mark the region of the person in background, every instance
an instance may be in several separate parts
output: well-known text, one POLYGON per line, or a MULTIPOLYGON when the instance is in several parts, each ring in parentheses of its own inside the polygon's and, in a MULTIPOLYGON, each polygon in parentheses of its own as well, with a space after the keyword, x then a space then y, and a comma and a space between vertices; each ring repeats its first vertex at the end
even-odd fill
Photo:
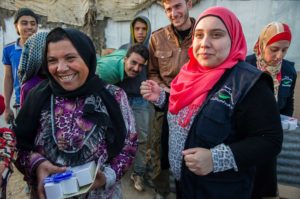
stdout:
POLYGON ((64 29, 59 27, 50 31, 47 35, 42 67, 46 74, 47 79, 38 84, 28 95, 15 121, 14 131, 17 138, 17 146, 19 153, 15 165, 24 175, 24 179, 29 183, 31 198, 45 198, 43 184, 43 179, 51 174, 66 171, 67 167, 80 165, 94 160, 100 166, 91 189, 86 193, 73 198, 103 199, 114 198, 122 198, 120 179, 130 167, 134 158, 137 146, 137 136, 133 114, 129 105, 125 92, 113 85, 105 83, 95 74, 96 68, 96 53, 93 43, 88 36, 76 29, 64 29))
MULTIPOLYGON (((193 18, 189 17, 189 10, 192 6, 192 0, 162 0, 165 12, 170 22, 170 24, 152 33, 149 46, 150 56, 148 68, 148 79, 153 80, 159 84, 164 89, 169 92, 171 82, 179 72, 181 67, 189 60, 188 53, 188 49, 192 42, 192 28, 195 22, 193 18)), ((165 112, 155 108, 154 117, 151 126, 151 132, 149 138, 149 155, 150 159, 147 163, 152 171, 152 177, 156 192, 155 199, 166 198, 170 191, 169 180, 169 175, 168 164, 166 164, 167 157, 162 157, 163 151, 168 150, 167 143, 168 132, 163 132, 163 122, 165 119, 165 112)))
POLYGON ((268 74, 272 77, 274 85, 274 94, 277 101, 278 107, 281 114, 289 116, 293 116, 294 106, 294 92, 297 76, 296 69, 295 71, 294 63, 284 59, 288 51, 289 47, 291 43, 292 35, 290 29, 288 25, 280 22, 272 22, 264 27, 254 47, 254 54, 247 56, 246 61, 255 66, 260 70, 268 74))
MULTIPOLYGON (((138 134, 138 148, 133 168, 133 172, 131 175, 131 179, 136 190, 140 191, 144 190, 144 179, 147 175, 146 168, 146 155, 148 135, 150 131, 150 124, 151 112, 150 105, 147 101, 143 99, 140 93, 140 89, 141 82, 147 80, 147 63, 145 63, 141 71, 136 77, 132 78, 127 78, 123 81, 118 84, 126 93, 128 97, 129 102, 134 114, 136 123, 136 127, 138 134)), ((132 45, 137 44, 141 44, 148 48, 151 34, 151 24, 148 18, 144 16, 137 16, 130 22, 130 34, 129 43, 123 45, 118 49, 129 49, 132 45)))
POLYGON ((121 45, 119 49, 127 49, 132 45, 137 43, 142 44, 147 47, 149 46, 149 42, 151 34, 151 24, 148 18, 144 16, 137 16, 131 21, 130 26, 130 39, 129 43, 128 43, 121 45))
POLYGON ((116 50, 112 53, 101 57, 97 59, 97 63, 96 74, 103 80, 111 84, 119 84, 128 79, 136 78, 141 72, 145 67, 145 65, 149 57, 149 51, 144 45, 140 44, 136 44, 132 46, 127 50, 116 50))
POLYGON ((6 45, 3 49, 3 53, 2 62, 4 65, 4 91, 5 105, 6 105, 4 113, 4 118, 7 123, 11 122, 14 118, 14 114, 10 106, 11 98, 14 89, 15 96, 16 98, 15 102, 14 107, 18 108, 20 103, 20 86, 18 78, 18 67, 20 59, 23 46, 27 39, 32 35, 37 32, 38 26, 38 16, 31 10, 27 8, 21 8, 14 14, 14 24, 18 35, 20 36, 16 41, 6 45))
POLYGON ((138 148, 136 156, 134 162, 133 171, 131 178, 134 183, 134 188, 139 191, 144 191, 143 178, 144 174, 146 170, 145 160, 146 156, 146 148, 147 136, 149 129, 149 122, 150 118, 149 111, 149 103, 143 99, 139 91, 139 88, 142 81, 147 77, 140 74, 142 73, 145 75, 146 70, 146 64, 149 58, 149 52, 146 46, 142 44, 136 43, 137 44, 130 45, 128 50, 126 49, 122 49, 116 50, 112 53, 108 55, 101 57, 97 59, 97 74, 104 80, 109 83, 114 84, 118 86, 123 89, 127 94, 129 103, 133 111, 136 123, 136 127, 138 134, 138 148))
POLYGON ((25 43, 22 52, 18 71, 18 75, 20 82, 21 86, 20 99, 20 106, 21 108, 25 100, 25 98, 31 89, 44 79, 46 78, 41 69, 44 49, 45 48, 46 38, 48 33, 46 32, 40 32, 31 36, 25 43))
MULTIPOLYGON (((171 83, 168 110, 169 140, 169 158, 171 170, 176 179, 177 198, 188 199, 206 198, 213 199, 251 198, 256 166, 272 159, 280 152, 282 143, 282 131, 280 118, 273 92, 272 81, 271 77, 245 62, 247 47, 241 24, 233 12, 223 7, 211 7, 201 13, 195 24, 192 46, 189 50, 190 61, 183 66, 177 76, 171 83)), ((142 83, 141 90, 143 97, 153 102, 158 106, 162 107, 167 99, 166 92, 154 81, 148 80, 142 83)))
MULTIPOLYGON (((6 189, 8 182, 10 176, 13 171, 13 169, 12 162, 15 160, 16 156, 16 139, 15 134, 11 129, 7 128, 0 128, 0 180, 0 199, 6 199, 6 189)), ((0 97, 0 114, 1 116, 5 109, 4 97, 1 94, 0 97)))
MULTIPOLYGON (((255 66, 260 70, 268 74, 272 77, 274 86, 274 93, 277 103, 278 108, 281 114, 289 116, 293 116, 294 106, 294 92, 297 75, 296 71, 294 67, 294 63, 284 59, 291 43, 292 35, 288 25, 280 22, 271 22, 263 28, 257 41, 254 47, 254 54, 247 56, 246 61, 255 66)), ((275 157, 272 161, 264 162, 257 167, 253 193, 252 199, 260 199, 264 197, 273 198, 278 198, 277 177, 277 158, 275 157)))
POLYGON ((142 44, 136 43, 137 44, 130 45, 128 50, 123 49, 117 50, 110 54, 97 59, 97 74, 104 80, 109 83, 117 85, 125 91, 128 97, 129 103, 133 111, 136 123, 136 127, 138 134, 138 150, 134 162, 133 171, 131 178, 134 183, 134 188, 139 191, 144 191, 143 179, 146 169, 146 148, 147 136, 149 129, 149 123, 150 117, 149 108, 149 103, 143 99, 139 91, 139 88, 142 81, 146 79, 145 73, 146 71, 146 64, 149 58, 149 52, 146 46, 142 44))

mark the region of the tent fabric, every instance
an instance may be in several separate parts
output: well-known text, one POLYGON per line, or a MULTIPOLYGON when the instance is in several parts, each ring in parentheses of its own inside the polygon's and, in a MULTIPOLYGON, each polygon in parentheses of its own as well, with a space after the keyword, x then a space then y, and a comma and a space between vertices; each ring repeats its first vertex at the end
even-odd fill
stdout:
MULTIPOLYGON (((147 8, 156 2, 161 5, 161 0, 71 0, 47 0, 49 1, 41 0, 0 0, 0 7, 5 9, 12 10, 16 10, 22 7, 27 7, 31 9, 36 13, 43 16, 47 16, 49 22, 60 22, 73 25, 81 26, 92 23, 94 22, 90 20, 102 20, 107 17, 115 21, 129 21, 133 19, 136 15, 140 11, 147 8)), ((199 2, 199 0, 192 0, 193 4, 199 2)))
POLYGON ((10 10, 17 10, 22 7, 27 7, 33 10, 37 14, 48 17, 48 21, 53 22, 62 22, 68 24, 80 26, 84 25, 84 20, 85 16, 89 9, 90 0, 50 0, 46 1, 42 0, 6 0, 0 2, 0 7, 10 10))
POLYGON ((27 7, 31 9, 36 13, 40 15, 48 17, 48 21, 53 22, 60 22, 73 25, 82 26, 87 23, 91 23, 91 16, 90 12, 97 16, 92 18, 94 20, 102 20, 106 17, 113 19, 115 21, 124 21, 133 19, 136 14, 140 11, 148 7, 157 0, 90 0, 50 0, 46 1, 42 0, 6 0, 4 1, 0 1, 0 7, 5 9, 12 10, 16 10, 22 7, 27 7))

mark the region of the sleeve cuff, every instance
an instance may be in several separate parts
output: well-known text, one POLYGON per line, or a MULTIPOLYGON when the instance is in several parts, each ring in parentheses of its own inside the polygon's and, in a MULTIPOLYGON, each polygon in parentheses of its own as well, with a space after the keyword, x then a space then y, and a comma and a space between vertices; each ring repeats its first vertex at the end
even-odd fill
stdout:
POLYGON ((154 105, 160 108, 164 107, 165 102, 166 98, 166 94, 163 88, 159 88, 161 89, 159 97, 157 101, 153 102, 154 105))
POLYGON ((211 149, 210 150, 212 154, 213 166, 213 171, 214 173, 219 172, 221 172, 232 169, 237 172, 238 170, 233 154, 229 146, 223 145, 225 144, 220 144, 211 149))
POLYGON ((30 168, 31 174, 34 174, 35 172, 35 171, 39 165, 43 162, 47 160, 46 158, 45 158, 41 155, 37 155, 37 156, 31 159, 30 168))

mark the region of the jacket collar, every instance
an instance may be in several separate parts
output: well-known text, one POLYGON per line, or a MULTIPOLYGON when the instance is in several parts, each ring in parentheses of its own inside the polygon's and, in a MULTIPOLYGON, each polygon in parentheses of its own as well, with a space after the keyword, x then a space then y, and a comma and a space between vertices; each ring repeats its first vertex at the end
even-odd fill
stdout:
POLYGON ((180 42, 179 37, 180 37, 177 32, 178 31, 174 29, 176 28, 171 24, 168 25, 165 30, 169 41, 171 39, 175 40, 178 46, 181 44, 179 43, 183 43, 188 40, 189 41, 191 39, 193 31, 193 28, 195 23, 195 19, 191 17, 190 19, 192 23, 191 25, 191 29, 189 34, 184 40, 180 42))

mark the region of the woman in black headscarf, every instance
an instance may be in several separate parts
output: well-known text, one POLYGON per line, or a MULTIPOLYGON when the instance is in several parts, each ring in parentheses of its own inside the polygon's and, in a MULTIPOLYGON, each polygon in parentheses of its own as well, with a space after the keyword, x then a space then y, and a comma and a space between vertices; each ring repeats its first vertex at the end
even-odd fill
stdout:
POLYGON ((96 64, 96 53, 92 41, 83 33, 74 29, 55 28, 47 35, 43 64, 43 68, 48 78, 30 92, 16 120, 15 130, 17 137, 17 146, 19 150, 19 156, 17 162, 17 167, 25 176, 25 180, 30 184, 32 197, 44 198, 43 179, 51 174, 65 171, 67 166, 75 166, 94 161, 102 168, 97 173, 96 179, 91 189, 88 193, 78 196, 78 198, 121 198, 120 178, 131 164, 135 154, 137 136, 134 125, 134 119, 124 91, 115 86, 106 84, 95 74, 96 64))

